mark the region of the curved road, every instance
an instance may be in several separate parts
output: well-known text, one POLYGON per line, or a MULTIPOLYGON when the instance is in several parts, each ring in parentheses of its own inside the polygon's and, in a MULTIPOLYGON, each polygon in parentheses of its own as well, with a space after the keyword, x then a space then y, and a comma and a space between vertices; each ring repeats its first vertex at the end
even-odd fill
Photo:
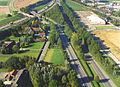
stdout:
MULTIPOLYGON (((2 29, 8 29, 11 28, 12 26, 16 26, 23 23, 24 22, 31 19, 31 15, 27 14, 27 13, 21 12, 25 17, 20 19, 21 19, 14 22, 13 24, 8 24, 0 27, 0 30, 2 30, 2 29)), ((42 14, 43 12, 45 12, 51 9, 51 8, 48 8, 48 6, 50 7, 50 5, 53 5, 53 6, 51 6, 52 7, 54 6, 54 4, 57 4, 55 3, 56 0, 52 0, 52 2, 50 4, 48 4, 49 5, 39 11, 39 15, 42 14)), ((32 16, 32 17, 35 17, 35 16, 32 16)))

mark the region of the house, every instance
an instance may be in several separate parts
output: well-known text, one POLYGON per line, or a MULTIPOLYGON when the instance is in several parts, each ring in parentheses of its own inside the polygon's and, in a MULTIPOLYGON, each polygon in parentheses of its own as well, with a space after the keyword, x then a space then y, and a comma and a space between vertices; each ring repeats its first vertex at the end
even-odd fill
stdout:
POLYGON ((120 9, 120 4, 118 3, 111 3, 108 5, 106 5, 107 8, 112 10, 115 11, 119 11, 120 9))
POLYGON ((5 80, 4 83, 6 87, 11 87, 12 84, 14 80, 13 80, 16 76, 18 74, 18 70, 14 70, 10 72, 5 76, 5 80))
POLYGON ((107 0, 81 0, 81 2, 90 6, 94 6, 95 4, 98 5, 104 5, 109 3, 109 1, 107 0))
POLYGON ((14 40, 12 41, 5 41, 4 44, 6 48, 12 49, 12 47, 16 44, 14 40))
POLYGON ((45 32, 41 32, 40 34, 39 32, 40 37, 45 37, 45 35, 46 37, 45 32))
POLYGON ((5 80, 10 81, 17 75, 18 71, 19 70, 14 70, 10 72, 5 76, 5 80))
POLYGON ((34 34, 32 35, 37 39, 41 39, 39 38, 46 39, 46 34, 44 29, 43 31, 43 29, 39 27, 40 28, 32 27, 31 28, 32 31, 30 32, 34 34))
POLYGON ((26 69, 23 69, 19 70, 14 70, 10 72, 5 76, 5 80, 4 81, 5 87, 26 87, 21 85, 23 82, 23 85, 25 80, 22 80, 22 83, 19 84, 19 80, 20 82, 22 77, 21 78, 22 74, 24 77, 23 73, 24 73, 26 69))
POLYGON ((12 50, 13 46, 17 43, 13 40, 11 41, 4 41, 3 45, 6 49, 7 53, 12 53, 12 50))
POLYGON ((39 27, 35 28, 37 27, 31 27, 31 30, 33 31, 30 31, 35 33, 33 34, 39 34, 37 33, 42 32, 45 31, 41 28, 39 27))

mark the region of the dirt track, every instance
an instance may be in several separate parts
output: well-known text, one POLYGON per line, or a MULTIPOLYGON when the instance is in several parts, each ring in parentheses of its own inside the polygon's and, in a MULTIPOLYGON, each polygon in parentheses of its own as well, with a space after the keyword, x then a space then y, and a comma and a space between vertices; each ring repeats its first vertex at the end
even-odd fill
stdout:
POLYGON ((104 42, 110 49, 115 56, 116 54, 116 56, 120 61, 120 30, 108 30, 110 31, 106 30, 98 30, 94 31, 94 34, 96 34, 96 36, 100 37, 101 40, 104 40, 104 42))
POLYGON ((19 9, 23 7, 30 6, 28 5, 33 4, 41 0, 16 0, 14 4, 15 8, 19 9))

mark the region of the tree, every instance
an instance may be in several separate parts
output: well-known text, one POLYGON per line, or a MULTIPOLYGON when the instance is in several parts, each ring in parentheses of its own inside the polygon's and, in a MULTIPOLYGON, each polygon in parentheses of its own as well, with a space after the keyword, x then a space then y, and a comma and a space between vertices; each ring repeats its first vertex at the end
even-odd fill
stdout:
POLYGON ((55 80, 53 80, 49 82, 49 86, 47 87, 57 87, 57 81, 55 80))
POLYGON ((7 17, 12 17, 12 15, 11 14, 7 14, 7 17))
POLYGON ((65 75, 62 77, 62 82, 63 84, 67 83, 67 79, 65 75))
POLYGON ((53 24, 51 24, 51 30, 49 40, 51 44, 52 47, 55 43, 57 44, 58 35, 55 29, 56 29, 55 25, 53 24))
POLYGON ((16 45, 14 45, 12 49, 14 53, 18 53, 19 51, 19 47, 16 45))
POLYGON ((95 81, 99 82, 100 80, 99 76, 95 76, 94 79, 95 81))
POLYGON ((1 53, 4 54, 6 54, 7 53, 5 45, 3 44, 1 49, 1 53))
POLYGON ((13 56, 12 57, 8 59, 5 63, 7 68, 12 69, 10 70, 15 69, 20 69, 24 66, 23 65, 19 60, 19 57, 13 56))
POLYGON ((0 80, 0 87, 5 87, 3 82, 4 81, 0 80))
POLYGON ((79 43, 79 39, 77 33, 73 33, 71 39, 72 42, 74 46, 78 45, 79 43))
POLYGON ((18 14, 18 11, 13 11, 14 16, 15 15, 18 14))

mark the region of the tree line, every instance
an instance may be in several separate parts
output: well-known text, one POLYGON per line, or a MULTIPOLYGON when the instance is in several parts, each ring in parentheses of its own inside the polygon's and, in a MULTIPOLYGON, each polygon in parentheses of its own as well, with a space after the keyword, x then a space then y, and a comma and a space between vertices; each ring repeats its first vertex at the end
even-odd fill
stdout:
POLYGON ((58 65, 53 65, 46 63, 41 63, 39 64, 34 64, 34 65, 30 67, 30 74, 32 79, 33 85, 35 87, 79 87, 78 84, 78 80, 76 79, 76 75, 75 71, 74 71, 70 69, 64 69, 64 66, 58 65))

